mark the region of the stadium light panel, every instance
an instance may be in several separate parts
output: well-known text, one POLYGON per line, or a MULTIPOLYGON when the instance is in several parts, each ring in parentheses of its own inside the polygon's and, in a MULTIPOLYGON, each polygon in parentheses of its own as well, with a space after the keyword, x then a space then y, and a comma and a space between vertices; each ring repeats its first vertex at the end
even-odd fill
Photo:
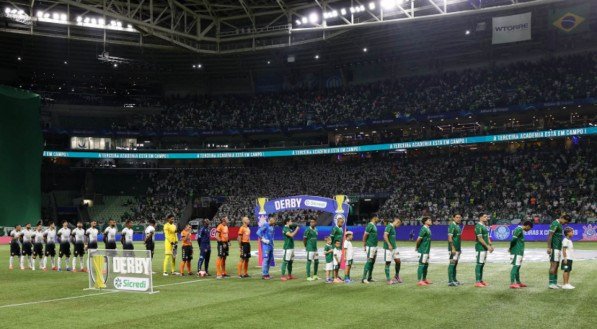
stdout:
POLYGON ((373 2, 371 2, 368 4, 369 10, 374 10, 376 7, 375 3, 373 2))
POLYGON ((7 15, 11 13, 11 9, 8 7, 6 7, 5 10, 5 14, 7 14, 7 15))
POLYGON ((95 18, 91 18, 90 23, 90 24, 94 25, 97 25, 97 19, 95 18))
POLYGON ((363 52, 367 52, 369 50, 366 48, 367 47, 363 48, 363 52))
POLYGON ((22 10, 18 10, 18 13, 16 14, 20 15, 24 15, 26 13, 22 10))
POLYGON ((64 63, 66 66, 68 63, 68 61, 65 60, 64 63))
POLYGON ((317 53, 314 57, 317 61, 320 57, 317 53))
POLYGON ((16 10, 18 9, 12 9, 11 12, 12 14, 16 15, 18 11, 16 10))
POLYGON ((300 26, 302 23, 300 19, 298 19, 295 21, 296 25, 300 26))
POLYGON ((37 16, 39 18, 43 18, 44 14, 42 11, 37 11, 36 17, 37 16))
POLYGON ((342 8, 340 11, 341 15, 343 15, 343 16, 347 14, 347 12, 345 8, 342 8))
POLYGON ((355 13, 355 8, 354 7, 350 7, 350 9, 349 9, 351 13, 355 13))
POLYGON ((302 17, 301 21, 302 21, 303 24, 306 24, 308 21, 307 17, 302 17))
POLYGON ((471 31, 470 30, 466 30, 465 33, 465 35, 470 35, 471 31))
POLYGON ((98 21, 99 25, 105 25, 105 20, 103 18, 99 18, 98 21))
POLYGON ((61 19, 60 18, 60 14, 55 12, 52 14, 52 19, 57 20, 61 19))
POLYGON ((80 16, 77 16, 76 20, 79 24, 80 23, 83 21, 83 18, 80 16))
POLYGON ((43 18, 48 19, 50 18, 50 14, 48 13, 44 13, 43 18))
POLYGON ((394 9, 395 5, 396 7, 397 1, 395 0, 382 0, 380 3, 381 7, 385 10, 389 10, 394 9))
POLYGON ((315 12, 313 12, 309 14, 309 22, 312 24, 317 24, 319 21, 319 15, 315 12))
POLYGON ((17 60, 20 61, 23 59, 19 56, 18 58, 17 56, 17 60))
POLYGON ((60 20, 63 21, 67 21, 67 15, 65 14, 60 14, 60 20))
POLYGON ((84 20, 84 23, 90 23, 90 18, 86 17, 84 20))

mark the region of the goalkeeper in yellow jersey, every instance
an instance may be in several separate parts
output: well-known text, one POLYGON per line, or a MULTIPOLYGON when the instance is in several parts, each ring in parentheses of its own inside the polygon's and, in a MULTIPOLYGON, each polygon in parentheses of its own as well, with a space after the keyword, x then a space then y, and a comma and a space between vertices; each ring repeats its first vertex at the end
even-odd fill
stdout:
POLYGON ((168 215, 166 219, 167 223, 164 225, 165 249, 165 256, 163 266, 163 275, 168 277, 168 273, 167 269, 169 264, 171 267, 171 275, 178 275, 179 273, 175 271, 175 262, 177 247, 178 240, 176 224, 175 226, 174 221, 174 215, 168 215))

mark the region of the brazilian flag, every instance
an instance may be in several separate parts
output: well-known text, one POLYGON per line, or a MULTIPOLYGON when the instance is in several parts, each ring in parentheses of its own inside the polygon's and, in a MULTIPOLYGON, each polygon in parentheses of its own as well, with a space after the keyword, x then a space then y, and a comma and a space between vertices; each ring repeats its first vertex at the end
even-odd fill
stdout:
POLYGON ((589 30, 588 17, 590 13, 590 3, 565 7, 551 10, 549 16, 549 22, 551 22, 551 26, 557 29, 561 32, 565 34, 575 33, 589 30))

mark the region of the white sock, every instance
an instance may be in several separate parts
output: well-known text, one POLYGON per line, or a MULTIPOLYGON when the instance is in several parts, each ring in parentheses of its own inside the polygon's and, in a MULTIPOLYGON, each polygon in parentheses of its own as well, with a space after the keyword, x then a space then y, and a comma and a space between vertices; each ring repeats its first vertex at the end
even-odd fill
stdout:
POLYGON ((73 257, 72 262, 72 269, 75 270, 76 268, 76 257, 73 257))
POLYGON ((57 263, 57 267, 59 271, 61 269, 62 259, 63 258, 59 258, 57 263))
POLYGON ((35 258, 34 258, 30 261, 32 270, 35 270, 35 258))
POLYGON ((48 257, 44 256, 41 261, 40 265, 42 269, 45 269, 46 267, 47 262, 47 258, 48 257))
POLYGON ((56 267, 56 258, 54 257, 51 258, 51 263, 52 267, 56 267))
POLYGON ((33 261, 31 257, 32 256, 27 256, 28 260, 29 268, 33 268, 33 261))
POLYGON ((24 257, 22 256, 20 256, 20 267, 23 268, 24 266, 24 257))
POLYGON ((83 270, 84 268, 84 266, 83 257, 79 257, 79 259, 80 269, 83 270))
POLYGON ((13 266, 13 262, 14 256, 10 256, 9 261, 9 266, 11 267, 13 266))

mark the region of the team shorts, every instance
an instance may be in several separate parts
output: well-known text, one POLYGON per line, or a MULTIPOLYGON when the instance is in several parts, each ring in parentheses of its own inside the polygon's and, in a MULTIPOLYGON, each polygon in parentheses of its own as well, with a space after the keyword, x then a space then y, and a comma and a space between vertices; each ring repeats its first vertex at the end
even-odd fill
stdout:
POLYGON ((523 255, 518 255, 512 254, 510 255, 511 265, 516 266, 521 266, 523 259, 523 255))
POLYGON ((33 252, 33 256, 35 257, 44 255, 43 254, 43 244, 41 243, 35 243, 34 245, 33 252))
POLYGON ((366 251, 365 249, 367 255, 367 259, 375 259, 376 257, 377 251, 377 247, 366 247, 366 251))
POLYGON ((392 250, 386 249, 384 249, 384 261, 386 262, 390 262, 394 260, 399 258, 399 252, 397 248, 396 248, 392 250))
POLYGON ((59 253, 59 257, 64 257, 62 256, 70 257, 71 255, 70 247, 70 243, 61 243, 60 246, 59 253))
POLYGON ((293 261, 294 257, 294 249, 284 249, 283 260, 284 261, 293 261))
POLYGON ((326 261, 325 270, 328 271, 333 271, 334 269, 334 264, 332 262, 328 263, 326 261))
POLYGON ((32 246, 31 242, 24 242, 22 246, 22 255, 27 256, 31 256, 32 254, 32 246))
POLYGON ((116 249, 116 242, 114 241, 109 241, 105 243, 105 249, 113 250, 116 249))
POLYGON ((191 261, 193 258, 193 247, 191 246, 182 246, 182 261, 191 261))
POLYGON ((146 241, 145 244, 145 248, 151 252, 151 256, 153 259, 154 253, 155 246, 154 241, 146 241))
POLYGON ((90 249, 98 249, 97 241, 92 241, 94 242, 89 242, 87 247, 88 251, 90 249))
POLYGON ((134 247, 132 243, 124 243, 123 246, 123 250, 134 250, 134 247))
POLYGON ((229 254, 229 246, 228 242, 219 242, 217 243, 218 253, 218 257, 227 257, 229 254))
POLYGON ((568 259, 565 265, 563 260, 561 266, 561 270, 565 272, 571 272, 572 270, 572 268, 573 260, 568 259))
POLYGON ((21 249, 19 243, 15 242, 11 242, 10 247, 10 255, 13 256, 21 256, 21 249))
POLYGON ((309 261, 318 260, 319 256, 317 251, 307 251, 307 260, 309 261))
POLYGON ((419 263, 424 264, 428 264, 429 262, 430 254, 426 253, 427 254, 423 254, 421 253, 419 257, 419 263))
POLYGON ((346 260, 346 266, 352 266, 353 264, 353 259, 350 259, 346 260))
POLYGON ((55 245, 54 243, 48 243, 50 244, 46 244, 45 249, 45 256, 50 257, 54 257, 56 256, 55 245))
POLYGON ((552 249, 552 252, 550 256, 550 261, 553 262, 560 262, 561 258, 561 250, 557 249, 552 249))
POLYGON ((480 264, 484 264, 486 262, 487 256, 487 251, 477 251, 476 260, 477 263, 480 264))
POLYGON ((83 242, 78 242, 74 244, 74 256, 77 257, 83 257, 85 253, 84 244, 83 242))
POLYGON ((460 256, 462 251, 458 250, 453 255, 451 251, 449 251, 449 260, 459 261, 460 256))
POLYGON ((251 246, 249 242, 242 242, 241 245, 241 251, 240 258, 243 259, 249 259, 251 256, 251 246))

